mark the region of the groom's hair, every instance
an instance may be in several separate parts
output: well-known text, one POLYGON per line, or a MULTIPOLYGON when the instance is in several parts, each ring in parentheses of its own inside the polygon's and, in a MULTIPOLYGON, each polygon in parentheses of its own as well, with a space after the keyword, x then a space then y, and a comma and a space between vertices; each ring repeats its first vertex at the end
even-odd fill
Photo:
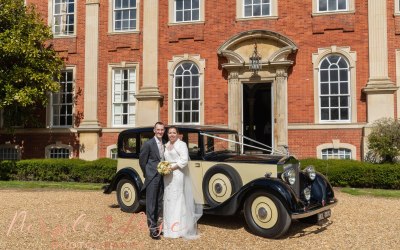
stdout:
POLYGON ((160 125, 165 126, 163 122, 158 121, 158 122, 155 123, 154 127, 155 129, 157 125, 160 125))
POLYGON ((171 129, 175 129, 178 135, 179 133, 179 129, 175 126, 173 125, 168 127, 168 131, 171 129))

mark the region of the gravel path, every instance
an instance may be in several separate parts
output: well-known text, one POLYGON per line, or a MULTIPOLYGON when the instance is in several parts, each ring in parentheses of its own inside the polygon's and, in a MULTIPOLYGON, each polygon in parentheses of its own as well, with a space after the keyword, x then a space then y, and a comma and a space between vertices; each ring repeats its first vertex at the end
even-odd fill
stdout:
POLYGON ((283 239, 275 240, 264 239, 253 235, 244 228, 245 223, 242 216, 228 217, 204 216, 200 221, 199 228, 201 232, 201 239, 189 241, 181 239, 163 239, 159 241, 151 240, 148 236, 148 231, 145 225, 145 214, 125 214, 118 209, 115 193, 111 195, 105 195, 100 192, 86 191, 0 190, 0 199, 2 206, 0 213, 0 249, 151 249, 256 249, 260 248, 271 249, 275 247, 286 249, 400 249, 400 199, 379 198, 352 196, 336 191, 336 195, 340 203, 333 209, 330 221, 320 226, 304 224, 299 222, 293 222, 289 231, 283 239))

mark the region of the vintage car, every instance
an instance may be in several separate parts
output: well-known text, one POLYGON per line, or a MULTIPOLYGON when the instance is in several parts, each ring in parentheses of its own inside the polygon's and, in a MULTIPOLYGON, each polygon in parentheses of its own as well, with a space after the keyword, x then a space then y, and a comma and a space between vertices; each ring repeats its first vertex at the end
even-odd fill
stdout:
MULTIPOLYGON (((278 153, 270 149, 266 150, 270 153, 242 154, 243 147, 251 147, 258 150, 267 149, 265 145, 259 145, 250 140, 251 144, 245 144, 236 131, 224 128, 204 126, 177 126, 180 131, 181 139, 187 143, 190 159, 188 168, 193 182, 196 202, 204 204, 204 213, 208 214, 228 216, 243 211, 249 230, 259 236, 270 238, 277 238, 283 235, 288 229, 293 219, 299 219, 317 222, 331 216, 331 209, 337 202, 334 196, 334 191, 326 178, 315 171, 313 167, 309 166, 301 170, 299 161, 293 156, 278 153)), ((144 180, 143 174, 139 165, 139 157, 140 149, 144 142, 151 139, 154 135, 152 126, 125 130, 120 133, 118 140, 118 159, 117 172, 110 184, 105 187, 104 193, 109 194, 113 191, 117 191, 117 200, 122 211, 129 212, 139 212, 145 203, 145 194, 141 191, 144 180)))

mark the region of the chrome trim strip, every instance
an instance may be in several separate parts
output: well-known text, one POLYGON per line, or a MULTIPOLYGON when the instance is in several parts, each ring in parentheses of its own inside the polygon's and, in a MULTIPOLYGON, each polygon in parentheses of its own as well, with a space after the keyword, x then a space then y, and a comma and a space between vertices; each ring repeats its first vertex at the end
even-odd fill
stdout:
POLYGON ((293 213, 291 216, 292 219, 299 219, 312 216, 313 215, 317 214, 324 211, 332 208, 337 205, 338 201, 336 198, 334 201, 334 203, 332 203, 323 207, 319 208, 315 210, 308 211, 303 213, 293 213))

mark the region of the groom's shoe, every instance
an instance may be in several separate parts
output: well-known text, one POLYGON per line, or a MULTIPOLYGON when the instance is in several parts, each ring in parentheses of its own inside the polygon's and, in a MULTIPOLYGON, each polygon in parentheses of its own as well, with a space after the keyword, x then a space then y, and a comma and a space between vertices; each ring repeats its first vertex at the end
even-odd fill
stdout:
POLYGON ((150 237, 154 240, 160 240, 161 239, 160 235, 158 231, 150 231, 150 237))

